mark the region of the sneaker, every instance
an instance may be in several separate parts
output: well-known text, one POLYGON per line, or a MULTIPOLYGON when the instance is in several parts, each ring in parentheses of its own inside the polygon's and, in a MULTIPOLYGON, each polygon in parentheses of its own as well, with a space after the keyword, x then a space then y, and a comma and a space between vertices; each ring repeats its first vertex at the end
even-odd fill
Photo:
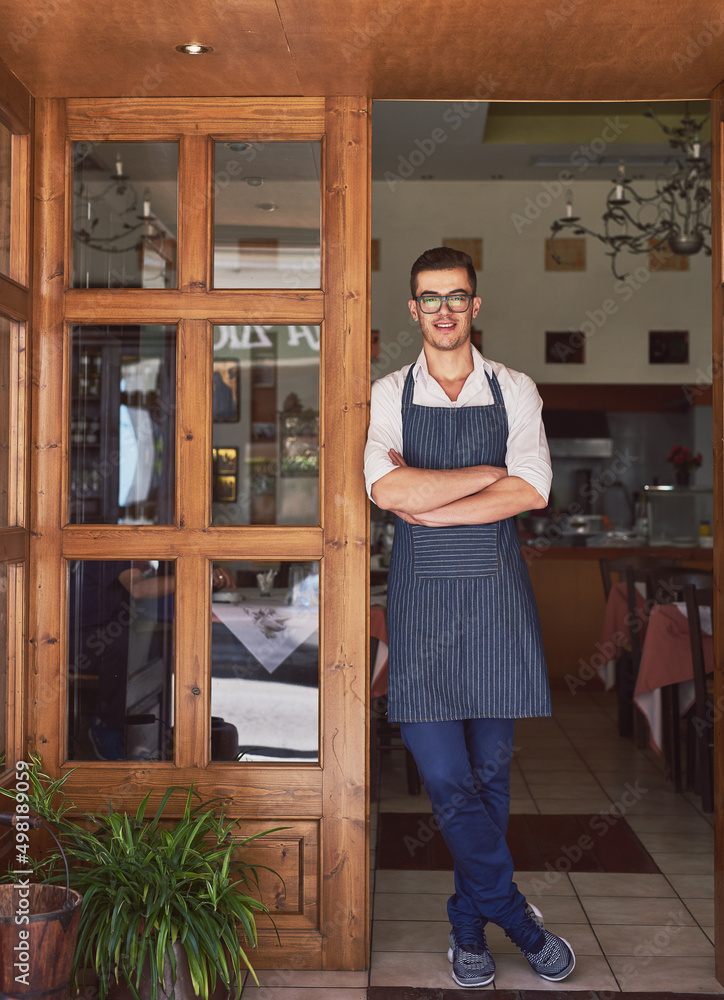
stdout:
POLYGON ((523 952, 533 970, 543 978, 550 981, 559 981, 565 979, 573 970, 575 966, 575 955, 568 942, 544 929, 545 941, 543 946, 538 952, 523 952))
POLYGON ((453 964, 452 977, 457 984, 463 987, 484 987, 493 981, 495 974, 495 963, 488 949, 484 934, 483 939, 482 950, 468 951, 462 946, 458 946, 455 937, 454 931, 450 930, 449 940, 448 959, 453 964))
POLYGON ((120 733, 106 725, 100 718, 96 718, 87 732, 97 758, 105 761, 124 760, 125 756, 123 739, 120 733))

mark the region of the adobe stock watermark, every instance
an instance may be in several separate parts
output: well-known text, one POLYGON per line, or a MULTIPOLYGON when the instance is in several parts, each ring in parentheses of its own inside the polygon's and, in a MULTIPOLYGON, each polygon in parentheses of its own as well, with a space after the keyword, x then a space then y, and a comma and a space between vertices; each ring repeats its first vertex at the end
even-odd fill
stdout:
MULTIPOLYGON (((541 190, 534 198, 527 196, 521 213, 512 213, 510 218, 518 235, 528 226, 539 219, 543 212, 549 208, 573 182, 575 176, 571 169, 563 168, 553 181, 541 181, 541 190)), ((595 164, 605 152, 610 144, 616 141, 629 126, 627 122, 622 122, 619 116, 606 118, 604 127, 599 135, 585 144, 579 145, 570 155, 569 160, 571 168, 575 168, 579 176, 595 164)))
MULTIPOLYGON (((612 462, 594 479, 582 486, 578 492, 578 497, 586 501, 585 506, 576 500, 567 505, 566 512, 570 518, 589 512, 598 500, 612 487, 620 484, 621 478, 640 458, 625 447, 623 451, 616 449, 612 462)), ((563 524, 557 521, 550 521, 542 535, 535 539, 534 544, 522 547, 521 551, 527 564, 542 555, 563 538, 565 529, 563 524)))
POLYGON ((36 11, 31 16, 25 17, 21 24, 19 33, 11 32, 7 34, 7 41, 16 53, 36 37, 54 18, 61 8, 70 4, 71 0, 44 0, 36 11))
POLYGON ((370 11, 362 25, 356 29, 351 44, 345 42, 341 46, 341 51, 348 63, 357 57, 388 27, 400 11, 410 4, 412 0, 391 0, 381 8, 370 11))
POLYGON ((713 20, 704 20, 696 36, 689 34, 686 39, 686 46, 672 55, 672 61, 680 73, 698 58, 724 31, 724 10, 713 20))
POLYGON ((434 809, 434 816, 427 820, 420 819, 417 825, 416 836, 404 835, 403 842, 411 858, 415 853, 429 842, 438 831, 442 831, 445 826, 470 799, 470 795, 477 795, 480 788, 497 776, 504 769, 508 769, 515 752, 522 749, 510 740, 506 742, 499 740, 496 750, 483 766, 472 770, 466 775, 461 784, 465 790, 453 793, 448 802, 434 809))
POLYGON ((624 628, 613 633, 612 638, 604 642, 596 642, 596 652, 587 660, 579 659, 579 671, 575 674, 567 673, 564 679, 569 690, 573 694, 597 675, 599 670, 607 663, 618 656, 629 641, 632 634, 638 634, 647 624, 652 608, 664 600, 676 599, 677 590, 668 580, 658 580, 658 588, 653 598, 648 598, 632 612, 628 612, 623 619, 624 628))
MULTIPOLYGON (((392 192, 399 183, 411 178, 414 174, 429 158, 433 156, 439 147, 447 141, 450 133, 441 126, 435 128, 425 137, 415 139, 414 148, 405 155, 400 154, 398 158, 397 173, 389 170, 384 172, 384 179, 392 192)), ((444 111, 440 121, 449 126, 450 131, 455 131, 461 127, 465 121, 480 110, 481 103, 489 99, 495 91, 501 86, 501 82, 482 75, 477 79, 473 100, 455 103, 444 111)))
POLYGON ((556 27, 571 17, 587 0, 562 0, 555 9, 550 7, 545 11, 548 22, 551 27, 556 27))
MULTIPOLYGON (((602 329, 607 323, 610 317, 617 314, 621 305, 628 302, 649 280, 653 272, 649 266, 641 265, 625 277, 615 281, 612 292, 620 301, 608 296, 598 307, 586 310, 584 317, 578 325, 569 327, 570 337, 565 341, 559 341, 552 350, 559 362, 564 363, 589 339, 602 329)), ((650 255, 659 262, 667 259, 672 253, 668 248, 660 247, 651 250, 650 255)))
POLYGON ((614 801, 607 811, 592 816, 588 825, 590 832, 583 832, 573 844, 562 846, 558 857, 555 862, 546 861, 545 866, 545 874, 540 878, 535 878, 531 883, 529 894, 534 893, 538 897, 557 884, 563 876, 568 874, 581 859, 584 853, 593 849, 597 840, 602 839, 650 790, 646 787, 642 786, 637 778, 633 785, 628 781, 624 786, 624 790, 618 799, 614 801))
POLYGON ((392 341, 386 342, 381 346, 379 355, 371 360, 371 376, 373 381, 390 372, 402 353, 403 348, 408 347, 414 343, 414 336, 410 331, 402 329, 392 341))

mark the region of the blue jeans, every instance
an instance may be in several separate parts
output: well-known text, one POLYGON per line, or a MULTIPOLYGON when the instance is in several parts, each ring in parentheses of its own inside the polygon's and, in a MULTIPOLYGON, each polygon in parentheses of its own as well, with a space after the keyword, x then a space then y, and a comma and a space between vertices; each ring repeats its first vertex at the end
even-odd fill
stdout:
POLYGON ((438 722, 400 723, 402 740, 413 755, 431 801, 434 816, 454 860, 455 894, 448 900, 448 915, 459 944, 480 947, 485 924, 489 920, 501 926, 509 938, 524 951, 540 949, 544 942, 542 931, 526 914, 526 902, 513 880, 513 861, 505 839, 509 813, 510 789, 510 767, 513 749, 514 720, 493 718, 438 722))

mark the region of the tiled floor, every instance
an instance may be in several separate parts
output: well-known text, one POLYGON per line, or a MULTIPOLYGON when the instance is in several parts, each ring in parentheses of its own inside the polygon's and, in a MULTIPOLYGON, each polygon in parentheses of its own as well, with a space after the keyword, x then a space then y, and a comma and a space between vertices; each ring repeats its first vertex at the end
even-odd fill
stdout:
MULTIPOLYGON (((697 797, 672 793, 653 754, 616 735, 614 697, 596 693, 554 692, 554 716, 550 719, 522 720, 516 724, 516 751, 512 773, 512 811, 524 813, 603 813, 624 817, 656 863, 661 874, 569 873, 566 856, 576 845, 561 845, 561 856, 551 871, 518 873, 516 880, 523 893, 542 910, 547 927, 569 940, 577 954, 576 970, 562 985, 541 980, 497 927, 488 926, 488 939, 498 970, 490 990, 641 991, 724 994, 714 975, 713 924, 713 820, 700 812, 697 797)), ((377 995, 396 1000, 396 991, 381 988, 399 987, 399 999, 418 996, 423 1000, 456 990, 445 954, 447 942, 446 900, 452 889, 451 871, 373 871, 372 956, 370 973, 309 973, 259 972, 261 990, 248 981, 243 1000, 360 1000, 377 995)), ((403 754, 386 755, 379 801, 373 808, 373 833, 377 810, 423 812, 430 806, 425 797, 407 794, 403 754)))

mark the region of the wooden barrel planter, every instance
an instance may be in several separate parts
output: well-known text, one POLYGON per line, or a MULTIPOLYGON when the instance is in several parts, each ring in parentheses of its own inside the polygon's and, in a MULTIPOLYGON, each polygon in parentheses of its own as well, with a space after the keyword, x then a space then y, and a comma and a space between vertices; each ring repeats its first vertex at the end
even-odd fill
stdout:
POLYGON ((11 1000, 28 1000, 38 998, 45 1000, 68 1000, 70 993, 70 979, 77 937, 82 897, 78 892, 54 885, 32 884, 27 888, 7 884, 0 886, 0 992, 11 1000))

